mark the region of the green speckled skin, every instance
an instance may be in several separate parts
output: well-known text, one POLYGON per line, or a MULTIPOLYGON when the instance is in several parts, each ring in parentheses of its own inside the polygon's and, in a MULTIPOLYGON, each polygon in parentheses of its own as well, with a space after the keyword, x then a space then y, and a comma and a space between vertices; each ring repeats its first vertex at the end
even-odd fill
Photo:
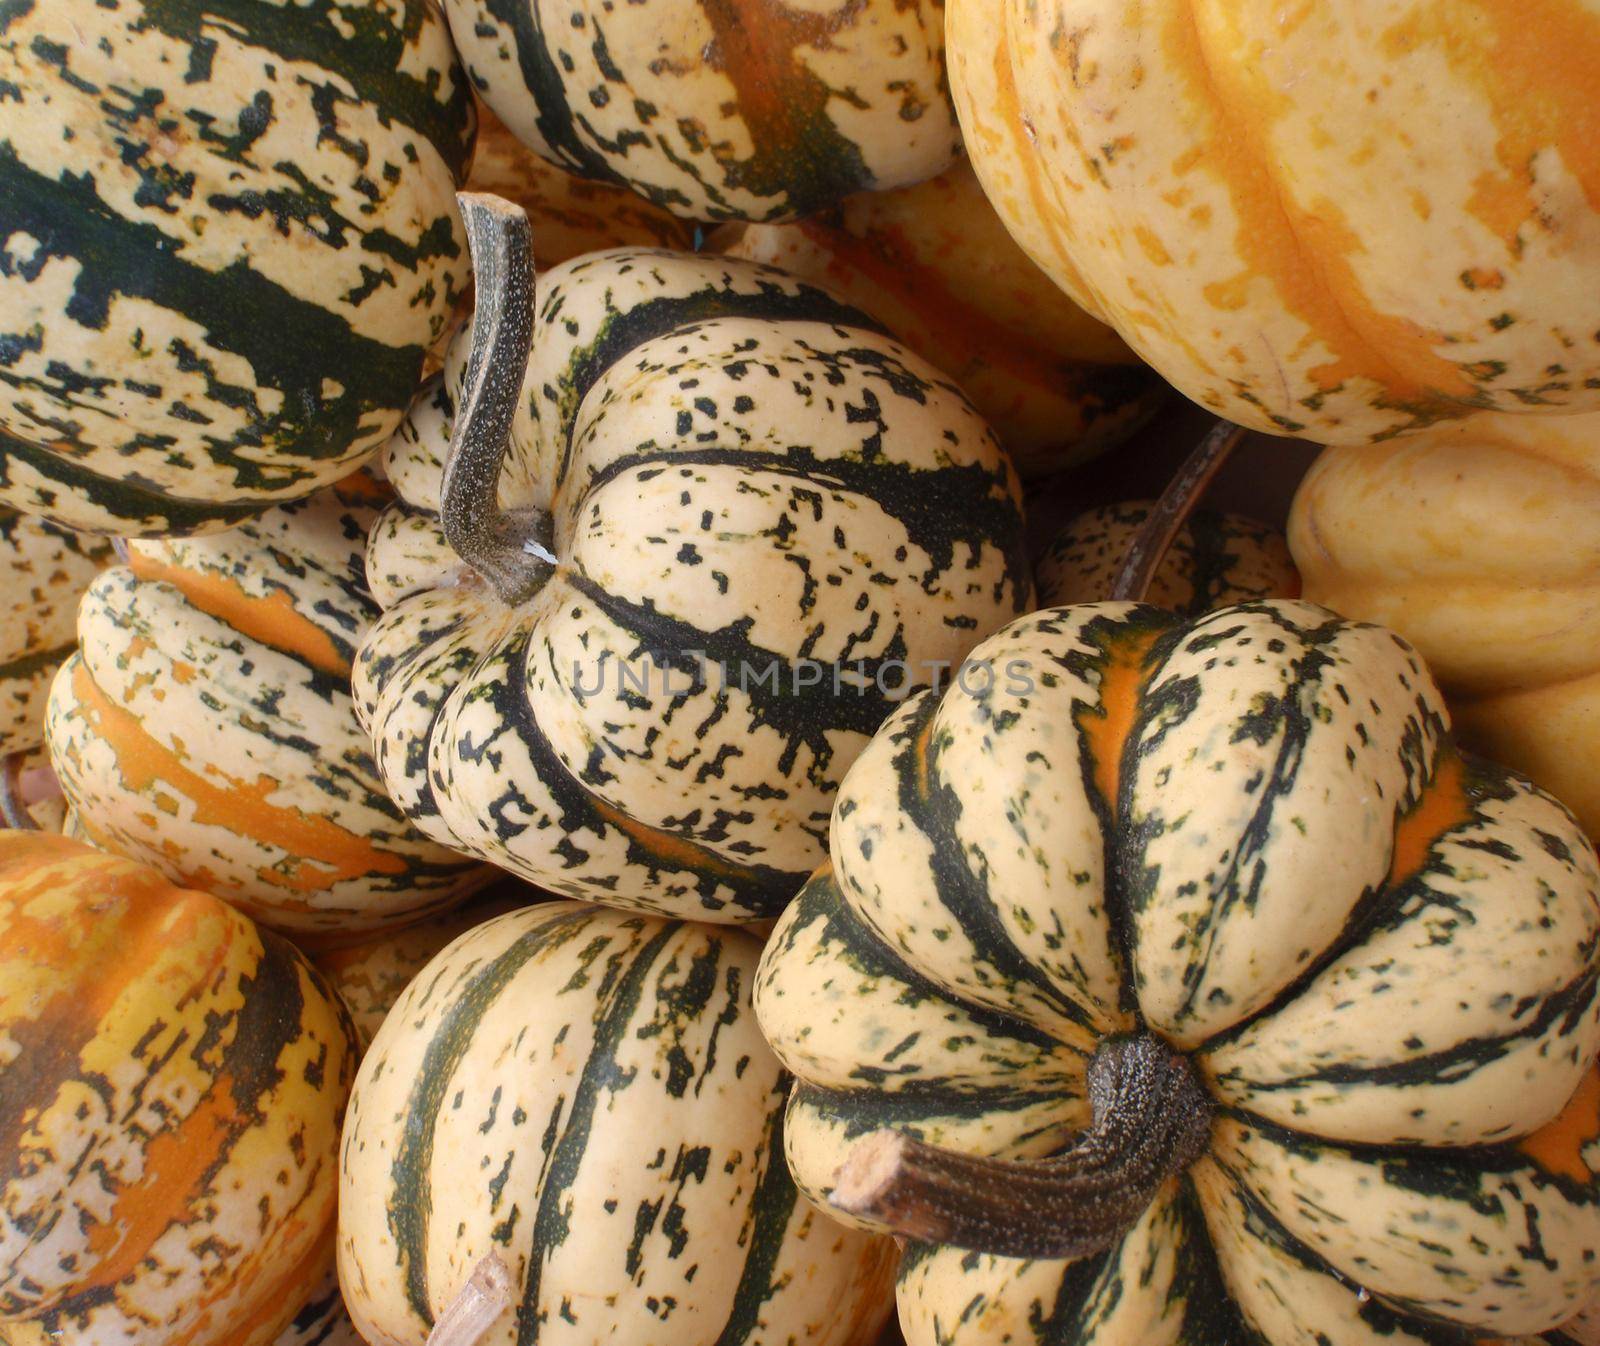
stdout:
POLYGON ((453 197, 471 158, 475 120, 471 97, 434 0, 302 0, 290 6, 249 0, 12 0, 0 12, 0 501, 79 529, 140 536, 213 531, 334 482, 376 451, 404 413, 430 344, 442 334, 470 275, 453 197))
POLYGON ((1084 1066, 1104 1036, 1147 1029, 1185 1053, 1217 1104, 1209 1147, 1107 1251, 1075 1261, 1025 1261, 915 1244, 900 1270, 900 1316, 911 1346, 1435 1346, 1485 1337, 1519 1339, 1554 1328, 1600 1292, 1600 997, 1600 871, 1570 813, 1519 777, 1456 752, 1441 699, 1419 657, 1397 636, 1298 601, 1244 603, 1189 621, 1148 606, 1106 603, 1042 610, 1002 630, 976 652, 1017 678, 992 690, 925 693, 895 713, 846 777, 833 812, 831 860, 778 922, 762 962, 754 1000, 769 1043, 798 1078, 786 1125, 790 1165, 802 1190, 823 1204, 854 1140, 885 1126, 967 1153, 1026 1159, 1053 1154, 1088 1123, 1084 1066))

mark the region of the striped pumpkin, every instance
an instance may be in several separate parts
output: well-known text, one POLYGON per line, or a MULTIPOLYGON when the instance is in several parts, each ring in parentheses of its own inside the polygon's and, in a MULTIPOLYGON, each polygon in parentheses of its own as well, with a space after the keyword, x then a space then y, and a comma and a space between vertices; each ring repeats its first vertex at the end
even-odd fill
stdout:
POLYGON ((319 977, 291 946, 208 894, 177 888, 156 871, 52 835, 0 832, 0 1035, 6 1043, 0 1086, 0 1336, 13 1346, 269 1346, 303 1305, 332 1250, 339 1128, 357 1056, 352 1025, 319 977))
POLYGON ((702 220, 791 218, 816 211, 862 189, 887 189, 923 180, 946 168, 959 151, 960 140, 943 69, 943 0, 830 0, 806 7, 735 0, 635 0, 623 7, 586 0, 443 0, 454 37, 475 89, 522 142, 571 173, 624 186, 678 216, 702 220))
POLYGON ((746 225, 729 247, 730 254, 770 264, 825 286, 870 314, 967 391, 1025 477, 1044 474, 1085 461, 1130 436, 1170 393, 1166 385, 1137 359, 1117 334, 1052 286, 1009 236, 964 158, 939 177, 902 191, 865 193, 848 199, 835 213, 787 225, 746 225))
POLYGON ((488 107, 480 104, 477 148, 467 188, 472 191, 495 194, 523 206, 533 227, 533 252, 540 266, 549 267, 588 252, 623 246, 692 248, 696 228, 621 186, 577 177, 525 148, 488 107))
POLYGON ((482 1340, 482 1346, 581 1346, 608 1339, 636 1346, 735 1346, 747 1342, 867 1346, 890 1312, 894 1245, 840 1228, 800 1201, 782 1159, 785 1076, 763 1044, 748 999, 761 945, 744 933, 557 900, 505 916, 461 936, 416 978, 378 1032, 359 1071, 343 1139, 338 1250, 345 1299, 360 1333, 374 1346, 423 1346, 431 1325, 485 1254, 498 1253, 515 1281, 514 1306, 482 1340))
POLYGON ((335 1266, 331 1264, 316 1285, 307 1302, 273 1342, 271 1346, 366 1346, 345 1309, 335 1266))
POLYGON ((363 582, 365 536, 390 494, 360 473, 306 500, 280 507, 228 533, 198 539, 133 543, 129 565, 104 572, 85 596, 78 624, 82 647, 58 674, 50 699, 48 733, 53 761, 83 837, 237 904, 250 915, 303 941, 351 938, 448 906, 488 879, 488 872, 418 834, 387 797, 352 707, 348 685, 355 643, 379 611, 363 582))
POLYGON ((76 611, 79 598, 98 572, 112 561, 111 546, 104 542, 0 506, 0 588, 10 605, 6 621, 0 625, 0 756, 36 748, 44 739, 44 701, 52 677, 76 646, 76 611))
POLYGON ((839 778, 889 710, 902 683, 931 680, 930 661, 954 661, 1029 601, 1016 480, 988 430, 958 390, 859 314, 820 291, 750 262, 622 250, 578 259, 541 278, 533 342, 499 493, 506 519, 556 560, 536 563, 535 591, 505 598, 446 542, 440 474, 471 343, 460 337, 442 384, 427 390, 387 452, 386 469, 402 501, 376 525, 367 576, 386 612, 362 644, 353 687, 389 792, 424 832, 560 894, 670 914, 741 923, 773 917, 824 855, 827 811, 839 778))
POLYGON ((1241 604, 1190 622, 1148 606, 1109 603, 1043 610, 1010 625, 976 651, 1000 676, 908 702, 846 777, 833 814, 832 860, 779 921, 759 970, 754 1002, 769 1043, 798 1079, 786 1122, 790 1166, 802 1190, 868 1228, 894 1226, 914 1239, 899 1276, 900 1317, 911 1346, 1260 1342, 1270 1346, 1430 1346, 1482 1337, 1518 1338, 1550 1329, 1600 1291, 1600 870, 1569 813, 1518 776, 1458 754, 1429 672, 1401 638, 1298 601, 1241 604), (909 1181, 947 1194, 932 1212, 916 1191, 887 1213, 909 1181))
POLYGON ((0 138, 0 501, 76 528, 137 536, 214 531, 335 481, 376 451, 400 420, 418 380, 425 349, 441 332, 468 279, 467 253, 451 197, 470 161, 474 123, 470 93, 433 0, 315 0, 288 5, 245 1, 15 0, 0 14, 0 82, 7 104, 0 138))
POLYGON ((951 84, 970 156, 999 215, 1039 264, 1186 395, 1244 426, 1341 445, 1377 440, 1484 409, 1526 413, 1600 410, 1600 289, 1600 142, 1592 80, 1600 64, 1600 14, 1592 0, 1476 0, 1466 5, 1364 0, 1286 6, 1271 0, 1208 4, 1193 0, 949 0, 947 38, 951 84))
POLYGON ((400 929, 383 931, 363 941, 316 952, 313 961, 349 1011, 362 1042, 368 1044, 410 981, 442 950, 467 931, 495 917, 541 900, 544 894, 519 884, 505 883, 457 908, 400 929))
POLYGON ((1295 496, 1289 540, 1305 579, 1307 596, 1350 616, 1389 624, 1417 646, 1441 680, 1464 743, 1523 772, 1570 804, 1592 838, 1600 833, 1600 515, 1600 415, 1554 418, 1483 416, 1394 443, 1325 451, 1295 496))
MULTIPOLYGON (((1197 617, 1224 606, 1261 599, 1298 597, 1300 584, 1283 534, 1247 516, 1200 510, 1187 517, 1153 577, 1146 601, 1186 617, 1197 617)), ((1063 606, 1109 599, 1121 564, 1149 516, 1150 501, 1135 501, 1097 507, 1074 516, 1056 533, 1034 571, 1041 605, 1063 606)))

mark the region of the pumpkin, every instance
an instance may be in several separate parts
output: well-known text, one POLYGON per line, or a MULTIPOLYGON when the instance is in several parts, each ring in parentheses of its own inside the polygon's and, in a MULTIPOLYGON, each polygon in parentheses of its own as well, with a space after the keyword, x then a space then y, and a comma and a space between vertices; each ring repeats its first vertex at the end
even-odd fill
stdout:
POLYGON ((82 592, 112 557, 111 545, 0 506, 0 582, 12 606, 8 620, 0 628, 0 756, 36 748, 43 743, 44 699, 52 677, 76 646, 75 611, 82 592))
POLYGON ((864 193, 847 199, 836 212, 787 225, 748 225, 729 241, 728 253, 778 266, 795 276, 824 285, 877 319, 926 360, 947 372, 972 398, 1023 476, 1037 476, 1080 463, 1127 438, 1167 398, 1168 387, 1136 358, 1118 335, 1048 284, 1037 267, 1013 242, 989 204, 964 158, 938 178, 900 191, 864 193))
POLYGON ((57 0, 8 6, 0 51, 7 110, 0 136, 0 501, 70 527, 135 536, 213 531, 330 484, 376 452, 400 420, 418 381, 426 347, 442 332, 466 283, 468 261, 452 199, 472 157, 472 99, 437 7, 422 0, 327 0, 291 6, 232 0, 176 5, 160 0, 57 0))
POLYGON ((538 891, 508 882, 458 907, 397 930, 385 930, 362 941, 317 951, 313 961, 348 1010, 363 1043, 369 1042, 407 985, 441 950, 474 926, 543 898, 538 891))
POLYGON ((1600 532, 1593 521, 1600 504, 1600 415, 1538 419, 1485 415, 1392 443, 1325 451, 1307 475, 1294 501, 1289 541, 1304 576, 1307 596, 1352 617, 1379 621, 1403 633, 1423 653, 1444 687, 1463 740, 1479 751, 1527 773, 1570 805, 1591 836, 1600 836, 1600 667, 1594 653, 1600 633, 1594 593, 1600 584, 1600 532))
POLYGON ((639 0, 623 8, 581 0, 444 0, 451 28, 474 88, 520 141, 569 172, 626 187, 676 215, 699 220, 792 218, 829 206, 855 191, 899 187, 936 175, 953 161, 961 144, 943 69, 943 9, 940 0, 834 0, 807 6, 728 0, 639 0))
POLYGON ((19 1346, 62 1340, 84 1346, 268 1346, 301 1308, 333 1245, 339 1128, 356 1061, 353 1026, 317 974, 292 946, 209 894, 177 888, 152 868, 43 833, 2 832, 0 840, 0 1035, 7 1045, 0 1073, 0 1337, 19 1346))
MULTIPOLYGON (((1146 600, 1186 617, 1198 617, 1216 608, 1259 599, 1299 596, 1299 581, 1283 535, 1267 525, 1238 514, 1196 510, 1187 516, 1155 573, 1146 600)), ((1102 506, 1076 514, 1056 532, 1034 570, 1040 604, 1062 606, 1109 599, 1122 560, 1150 515, 1151 501, 1135 501, 1102 506)))
POLYGON ((751 262, 634 250, 594 253, 546 273, 532 314, 525 231, 490 198, 467 198, 479 255, 480 339, 457 343, 444 383, 420 399, 384 461, 401 501, 376 525, 367 575, 386 612, 362 643, 352 686, 390 794, 424 832, 562 895, 735 923, 770 919, 823 857, 827 810, 838 779, 909 682, 926 681, 1027 604, 1030 589, 1015 478, 985 425, 955 387, 856 311, 818 290, 751 262), (519 350, 504 348, 510 323, 521 322, 519 350))
POLYGON ((1518 776, 1455 749, 1445 708, 1419 656, 1397 635, 1295 600, 1240 604, 1191 621, 1146 605, 1111 603, 1046 609, 1011 624, 973 652, 996 675, 921 694, 897 711, 845 778, 832 815, 832 859, 779 921, 760 965, 754 1002, 767 1040, 797 1080, 785 1127, 790 1166, 802 1191, 864 1228, 891 1228, 911 1239, 897 1293, 910 1345, 1266 1342, 1267 1346, 1411 1346, 1549 1330, 1600 1290, 1600 996, 1600 870, 1570 813, 1518 776))
POLYGON ((336 1266, 330 1265, 313 1290, 306 1304, 273 1342, 273 1346, 366 1346, 356 1330, 345 1309, 338 1281, 336 1266))
POLYGON ((574 176, 527 149, 486 106, 480 106, 476 155, 468 181, 469 191, 498 195, 521 206, 528 214, 533 233, 533 254, 541 266, 552 266, 588 252, 629 245, 688 249, 694 246, 695 228, 623 187, 574 176))
POLYGON ((1600 410, 1600 300, 1591 281, 1600 263, 1600 142, 1591 77, 1600 64, 1600 17, 1589 0, 1451 5, 1392 0, 1289 6, 1257 0, 1214 6, 1187 0, 949 0, 947 34, 951 84, 972 161, 1001 219, 1053 278, 1190 398, 1245 426, 1337 444, 1364 443, 1487 409, 1524 413, 1600 410))
POLYGON ((488 1346, 535 1340, 549 1346, 616 1340, 647 1346, 734 1346, 749 1341, 868 1346, 889 1311, 895 1249, 889 1242, 842 1229, 800 1201, 783 1162, 782 1120, 787 1079, 762 1042, 748 999, 761 945, 746 933, 557 900, 505 915, 459 937, 413 981, 378 1031, 358 1073, 342 1149, 338 1253, 346 1302, 359 1332, 375 1346, 420 1346, 485 1254, 498 1253, 514 1283, 513 1309, 481 1341, 488 1346))
POLYGON ((80 649, 60 671, 51 693, 48 722, 49 750, 82 836, 105 849, 150 863, 180 882, 224 897, 264 923, 304 941, 350 938, 445 908, 488 880, 489 872, 417 833, 385 793, 348 692, 355 644, 378 611, 364 581, 365 536, 389 495, 372 478, 359 474, 304 501, 282 506, 224 535, 131 544, 129 564, 104 572, 85 595, 79 618, 80 649))

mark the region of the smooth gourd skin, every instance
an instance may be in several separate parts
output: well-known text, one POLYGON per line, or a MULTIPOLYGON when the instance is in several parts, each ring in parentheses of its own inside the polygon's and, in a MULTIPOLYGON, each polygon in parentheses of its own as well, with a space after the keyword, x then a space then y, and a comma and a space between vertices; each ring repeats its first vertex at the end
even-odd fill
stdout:
POLYGON ((560 168, 525 147, 486 106, 480 105, 477 146, 466 190, 496 195, 522 206, 528 215, 533 237, 533 255, 538 265, 547 268, 588 252, 623 246, 648 246, 689 249, 694 245, 695 225, 674 216, 621 186, 579 177, 560 168))
POLYGON ((1042 610, 1010 625, 974 652, 997 667, 996 689, 923 694, 896 713, 850 772, 833 811, 832 860, 776 925, 754 994, 766 1038, 798 1079, 786 1124, 790 1165, 802 1190, 823 1201, 854 1138, 887 1125, 957 1151, 1019 1158, 1048 1156, 1086 1124, 1085 1059, 1104 1036, 1143 1026, 1184 1052, 1217 1104, 1209 1151, 1165 1187, 1141 1221, 1103 1256, 1026 1262, 913 1245, 900 1274, 900 1315, 911 1346, 1265 1342, 1273 1346, 1420 1346, 1461 1335, 1514 1338, 1553 1328, 1600 1289, 1600 999, 1600 878, 1594 855, 1567 810, 1514 774, 1456 753, 1443 704, 1417 654, 1397 636, 1298 601, 1241 604, 1191 622, 1147 606, 1108 603, 1042 610))
POLYGON ((453 197, 471 158, 475 111, 444 20, 431 0, 313 0, 288 6, 247 0, 119 0, 24 0, 8 6, 0 36, 0 77, 7 91, 0 151, 0 501, 79 529, 143 536, 214 531, 342 478, 391 434, 415 389, 426 348, 442 333, 471 273, 453 197))
POLYGON ((474 88, 521 141, 572 173, 622 185, 682 218, 776 220, 808 214, 863 189, 885 190, 925 180, 947 167, 961 143, 944 72, 943 0, 830 0, 802 5, 780 0, 638 0, 621 7, 604 0, 444 0, 450 25, 474 88))
POLYGON ((230 532, 205 538, 132 543, 129 564, 105 572, 87 592, 79 614, 80 649, 58 673, 47 716, 50 753, 83 836, 235 903, 261 922, 310 943, 353 938, 446 908, 487 881, 490 873, 414 830, 386 794, 349 695, 349 677, 356 643, 379 612, 364 579, 365 538, 391 495, 370 476, 359 474, 306 500, 279 507, 230 532))
POLYGON ((53 676, 76 646, 76 607, 83 591, 112 558, 110 544, 0 506, 0 594, 4 594, 8 612, 0 627, 0 756, 40 747, 44 737, 44 703, 53 676))
POLYGON ((827 812, 843 771, 891 709, 901 684, 933 681, 926 660, 955 661, 1030 600, 1017 482, 988 429, 956 388, 853 309, 772 269, 730 259, 620 250, 579 259, 541 277, 533 349, 501 493, 502 505, 553 507, 555 571, 530 600, 505 604, 449 548, 437 519, 441 465, 467 345, 458 339, 443 384, 422 397, 387 452, 386 468, 401 500, 374 528, 367 575, 386 612, 362 644, 353 690, 389 792, 424 832, 562 895, 723 922, 770 919, 824 856, 827 812))
POLYGON ((1338 444, 1366 442, 1484 409, 1521 412, 1600 410, 1600 303, 1591 280, 1600 262, 1600 148, 1591 78, 1600 64, 1600 8, 1591 0, 1479 0, 1471 5, 1395 0, 1285 6, 1272 0, 1159 0, 1135 5, 1103 0, 950 0, 947 32, 951 83, 970 155, 999 214, 1038 263, 1189 397, 1246 426, 1338 444))
POLYGON ((498 1253, 516 1284, 512 1307, 483 1340, 483 1346, 581 1346, 608 1340, 623 1346, 869 1346, 889 1312, 895 1252, 893 1243, 838 1226, 800 1200, 783 1161, 782 1121, 787 1078, 762 1042, 748 998, 761 945, 742 932, 558 901, 503 916, 462 936, 418 975, 379 1030, 360 1069, 343 1138, 339 1225, 340 1273, 350 1313, 371 1346, 422 1346, 432 1322, 487 1253, 498 1253))
POLYGON ((895 192, 870 192, 851 197, 833 213, 787 225, 748 225, 729 248, 730 254, 764 262, 825 286, 865 311, 967 390, 1024 477, 1045 474, 1085 461, 1130 436, 1170 394, 1165 384, 1137 359, 1117 334, 1053 287, 1008 235, 964 158, 934 180, 895 192))
MULTIPOLYGON (((1145 601, 1191 619, 1223 606, 1262 599, 1299 597, 1300 584, 1283 534, 1263 523, 1241 515, 1200 510, 1187 517, 1154 575, 1145 601)), ((1040 606, 1063 606, 1109 599, 1122 563, 1149 514, 1150 501, 1131 501, 1089 509, 1068 520, 1055 535, 1034 569, 1040 606)))
POLYGON ((1463 742, 1526 773, 1570 805, 1592 838, 1600 833, 1600 564, 1600 415, 1541 418, 1484 416, 1391 444, 1326 451, 1315 463, 1295 497, 1289 539, 1311 598, 1354 617, 1381 622, 1403 633, 1425 656, 1448 696, 1463 742))
POLYGON ((355 1066, 356 1043, 349 1017, 295 948, 207 893, 177 888, 155 870, 52 835, 4 832, 0 834, 0 1039, 7 1044, 0 1082, 0 1339, 31 1345, 68 1340, 75 1346, 269 1346, 300 1309, 332 1254, 339 1129, 355 1066))

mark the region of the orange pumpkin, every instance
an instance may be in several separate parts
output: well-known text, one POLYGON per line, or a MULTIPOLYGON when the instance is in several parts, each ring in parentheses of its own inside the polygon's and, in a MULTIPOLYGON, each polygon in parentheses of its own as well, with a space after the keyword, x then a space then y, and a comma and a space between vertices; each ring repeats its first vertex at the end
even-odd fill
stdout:
POLYGON ((1189 396, 1240 424, 1335 443, 1361 443, 1487 408, 1517 412, 1600 410, 1600 107, 1593 90, 1600 59, 1600 11, 1591 0, 1476 0, 1471 4, 1386 0, 1286 5, 1275 1, 949 0, 946 37, 951 83, 969 152, 996 208, 1021 243, 1069 293, 1115 326, 1139 353, 1189 396))

